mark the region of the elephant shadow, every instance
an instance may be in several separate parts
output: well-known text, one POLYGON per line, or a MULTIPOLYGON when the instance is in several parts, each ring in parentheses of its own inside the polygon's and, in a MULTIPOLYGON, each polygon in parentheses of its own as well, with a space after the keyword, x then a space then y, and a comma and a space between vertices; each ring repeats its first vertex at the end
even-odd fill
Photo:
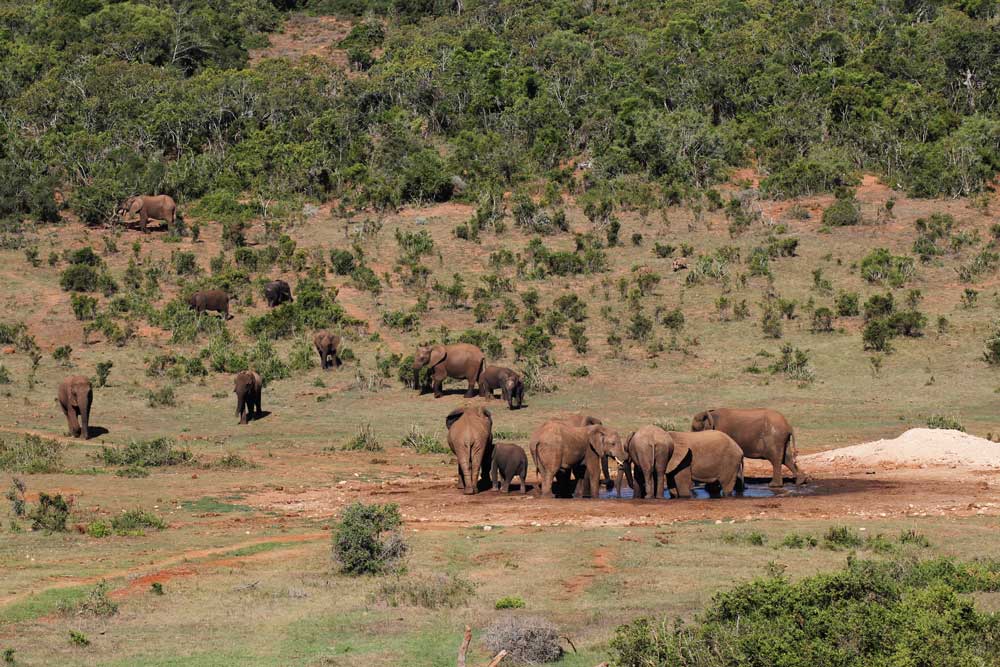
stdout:
POLYGON ((252 421, 258 421, 263 419, 271 415, 271 411, 261 410, 261 411, 252 415, 252 421))
POLYGON ((88 431, 89 439, 93 439, 107 434, 110 432, 107 428, 100 426, 92 425, 88 425, 88 431))

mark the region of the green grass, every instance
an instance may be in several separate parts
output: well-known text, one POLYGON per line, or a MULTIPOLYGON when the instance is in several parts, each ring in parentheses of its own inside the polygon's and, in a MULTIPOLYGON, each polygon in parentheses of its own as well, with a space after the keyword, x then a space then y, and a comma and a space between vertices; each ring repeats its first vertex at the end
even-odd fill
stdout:
POLYGON ((185 501, 181 504, 184 509, 193 513, 213 513, 250 512, 254 509, 246 505, 242 505, 224 502, 216 498, 206 496, 194 501, 185 501))
POLYGON ((86 600, 93 587, 89 586, 74 586, 46 590, 0 608, 0 623, 18 623, 55 613, 61 608, 77 605, 86 600))

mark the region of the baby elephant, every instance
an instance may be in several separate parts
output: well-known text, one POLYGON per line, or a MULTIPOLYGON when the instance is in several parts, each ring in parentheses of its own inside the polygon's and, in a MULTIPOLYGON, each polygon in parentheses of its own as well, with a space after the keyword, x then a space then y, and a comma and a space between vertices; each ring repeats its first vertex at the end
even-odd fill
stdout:
POLYGON ((338 355, 338 350, 340 342, 340 336, 331 333, 327 331, 319 331, 314 336, 314 345, 321 359, 321 366, 324 371, 334 366, 339 367, 342 362, 338 355))
POLYGON ((509 493, 509 486, 515 476, 520 477, 520 491, 523 495, 527 489, 526 476, 528 463, 525 451, 518 445, 507 443, 496 443, 494 447, 490 476, 492 486, 505 493, 509 493))
POLYGON ((519 374, 508 368, 490 365, 485 367, 479 378, 480 390, 480 396, 494 398, 493 392, 500 388, 503 399, 507 402, 509 409, 515 410, 515 401, 519 409, 523 404, 524 387, 523 382, 519 374))
POLYGON ((293 301, 290 286, 286 281, 280 280, 276 280, 267 283, 264 288, 264 294, 269 308, 273 308, 283 303, 293 301))
POLYGON ((235 380, 234 392, 237 397, 237 408, 236 413, 240 418, 240 425, 246 425, 249 419, 259 419, 262 415, 261 403, 262 381, 261 377, 256 371, 241 371, 236 375, 235 380))

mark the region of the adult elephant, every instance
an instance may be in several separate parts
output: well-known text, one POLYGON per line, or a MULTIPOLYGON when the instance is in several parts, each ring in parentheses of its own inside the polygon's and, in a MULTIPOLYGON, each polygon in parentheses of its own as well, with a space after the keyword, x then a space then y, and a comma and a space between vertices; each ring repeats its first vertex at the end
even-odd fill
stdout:
POLYGON ((189 297, 188 302, 190 307, 200 314, 207 311, 213 311, 221 313, 226 321, 229 319, 229 303, 231 298, 226 291, 219 289, 205 290, 195 292, 189 297))
POLYGON ((338 355, 338 350, 340 343, 341 337, 328 331, 320 331, 315 334, 313 339, 314 345, 321 359, 321 366, 325 371, 334 366, 338 367, 343 363, 338 355))
POLYGON ((688 447, 676 443, 668 432, 654 425, 649 425, 641 428, 628 436, 625 445, 627 457, 617 476, 616 487, 620 496, 622 474, 628 475, 633 467, 634 482, 629 480, 637 498, 663 498, 667 480, 689 455, 688 447))
POLYGON ((117 211, 117 215, 123 218, 126 214, 130 216, 138 216, 142 232, 147 232, 147 223, 149 219, 161 220, 167 222, 170 227, 174 226, 176 214, 176 204, 173 198, 167 195, 143 195, 128 198, 117 211))
MULTIPOLYGON (((550 423, 557 422, 577 427, 597 425, 604 425, 601 419, 585 413, 566 414, 551 418, 537 427, 533 433, 532 438, 550 423)), ((602 470, 607 483, 607 489, 611 489, 614 483, 608 469, 607 457, 603 457, 601 461, 601 471, 596 471, 588 469, 582 483, 585 489, 590 489, 590 475, 597 474, 599 478, 602 470)), ((567 470, 561 473, 560 484, 569 484, 571 471, 567 470)), ((629 484, 632 485, 631 473, 629 473, 629 484)), ((581 483, 578 478, 577 484, 581 483)))
POLYGON ((544 497, 552 493, 553 481, 557 475, 571 473, 579 480, 584 480, 584 484, 578 483, 574 495, 578 497, 587 493, 591 497, 597 497, 599 492, 601 461, 609 455, 621 462, 626 456, 622 441, 618 433, 603 425, 574 426, 558 421, 550 421, 538 428, 532 436, 530 448, 535 463, 540 485, 540 494, 544 497))
POLYGON ((271 308, 286 302, 292 302, 293 300, 289 284, 283 280, 275 280, 267 283, 264 288, 264 294, 267 304, 271 308))
POLYGON ((234 389, 237 399, 237 406, 236 413, 240 418, 240 425, 246 425, 250 419, 259 419, 262 415, 261 401, 262 387, 262 378, 257 372, 250 370, 240 372, 235 376, 234 389))
POLYGON ((466 494, 475 494, 479 489, 480 482, 491 486, 490 479, 493 452, 492 427, 492 416, 489 410, 480 406, 465 406, 454 410, 446 416, 446 422, 448 443, 458 462, 459 486, 466 494))
POLYGON ((89 439, 89 422, 93 396, 92 387, 89 379, 83 376, 75 375, 65 379, 59 384, 57 399, 66 418, 70 434, 74 437, 81 437, 85 440, 89 439))
POLYGON ((769 487, 783 487, 782 465, 786 465, 795 477, 796 484, 805 484, 809 478, 797 467, 797 448, 793 429, 785 417, 775 410, 763 408, 755 409, 741 409, 724 408, 703 411, 694 416, 692 423, 692 431, 718 430, 727 434, 739 444, 747 458, 768 460, 772 464, 773 472, 769 487))
POLYGON ((668 474, 668 483, 672 496, 691 497, 694 482, 704 483, 713 497, 720 495, 732 495, 735 490, 743 491, 743 450, 731 437, 720 431, 688 432, 670 432, 669 434, 676 447, 688 449, 687 454, 672 474, 668 474))
POLYGON ((480 396, 492 398, 494 390, 499 389, 503 398, 507 403, 510 410, 514 410, 516 402, 518 410, 523 404, 524 387, 522 377, 510 368, 490 365, 485 367, 479 379, 480 396))
POLYGON ((485 356, 478 346, 465 343, 419 347, 414 356, 412 367, 415 385, 422 394, 426 390, 421 385, 419 377, 421 369, 427 367, 431 369, 431 379, 435 398, 442 397, 442 382, 447 378, 468 380, 468 389, 464 397, 469 398, 476 396, 476 389, 479 378, 485 366, 485 356))

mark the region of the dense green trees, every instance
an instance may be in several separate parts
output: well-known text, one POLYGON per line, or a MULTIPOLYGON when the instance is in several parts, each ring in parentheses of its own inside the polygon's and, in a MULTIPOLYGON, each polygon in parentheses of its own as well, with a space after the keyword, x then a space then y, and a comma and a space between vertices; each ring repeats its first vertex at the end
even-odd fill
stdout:
POLYGON ((915 195, 965 195, 982 189, 1000 168, 1000 34, 995 0, 820 3, 687 0, 588 3, 466 0, 455 2, 420 0, 50 0, 34 3, 0 0, 0 169, 9 177, 0 188, 0 216, 53 219, 57 186, 83 220, 107 220, 117 199, 137 191, 167 192, 183 202, 214 190, 251 191, 268 197, 348 195, 352 201, 381 207, 454 197, 455 175, 469 186, 461 196, 475 198, 541 175, 560 181, 558 168, 569 158, 585 155, 593 162, 584 186, 627 205, 648 199, 633 183, 637 176, 658 186, 664 201, 720 180, 729 168, 754 160, 767 175, 761 187, 774 197, 793 196, 853 184, 859 171, 872 170, 915 195), (271 61, 248 67, 248 50, 279 25, 284 10, 303 9, 366 16, 340 45, 364 75, 351 78, 328 63, 271 61))

